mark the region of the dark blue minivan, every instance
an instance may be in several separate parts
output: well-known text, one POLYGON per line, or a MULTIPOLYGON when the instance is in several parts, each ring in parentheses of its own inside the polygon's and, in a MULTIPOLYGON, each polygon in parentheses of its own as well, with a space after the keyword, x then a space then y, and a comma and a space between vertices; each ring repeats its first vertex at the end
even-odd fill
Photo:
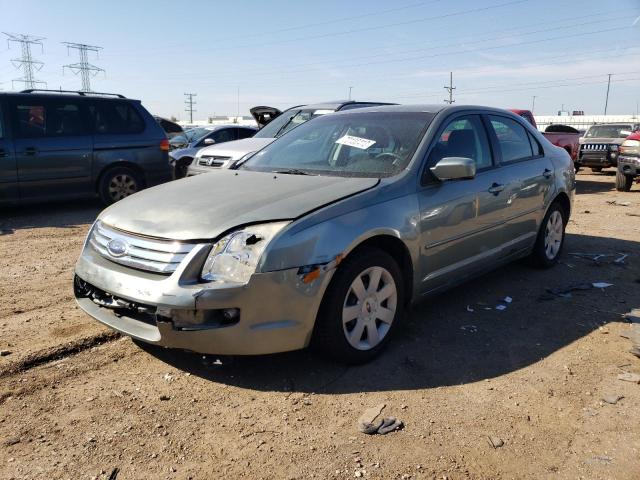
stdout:
POLYGON ((165 132, 140 102, 115 94, 37 90, 26 90, 21 92, 0 93, 0 204, 38 202, 47 200, 97 196, 108 205, 144 188, 168 181, 173 177, 168 159, 169 144, 165 132))

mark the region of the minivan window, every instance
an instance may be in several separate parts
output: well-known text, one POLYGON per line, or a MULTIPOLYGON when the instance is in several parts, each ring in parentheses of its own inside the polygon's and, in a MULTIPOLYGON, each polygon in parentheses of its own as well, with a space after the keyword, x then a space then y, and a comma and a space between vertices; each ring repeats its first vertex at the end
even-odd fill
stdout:
POLYGON ((96 102, 96 104, 91 105, 90 110, 95 126, 95 132, 99 134, 133 134, 140 133, 145 130, 145 125, 144 121, 136 110, 130 104, 123 102, 96 102))
POLYGON ((22 138, 28 138, 45 137, 46 112, 43 104, 33 105, 22 105, 20 104, 15 106, 17 126, 16 127, 16 136, 22 138))
POLYGON ((506 164, 528 158, 532 157, 533 153, 526 129, 515 120, 505 117, 490 115, 489 118, 497 138, 502 155, 502 159, 501 163, 506 164))
POLYGON ((83 119, 80 104, 73 102, 62 102, 53 101, 33 104, 16 104, 17 136, 21 138, 53 137, 62 136, 70 136, 81 135, 87 132, 85 128, 86 123, 83 119))
POLYGON ((252 129, 246 128, 238 128, 237 131, 238 135, 238 139, 243 139, 253 137, 256 132, 252 129))
POLYGON ((251 170, 298 174, 363 177, 387 177, 397 174, 407 166, 434 115, 426 112, 359 112, 323 116, 294 129, 248 159, 241 167, 251 170))

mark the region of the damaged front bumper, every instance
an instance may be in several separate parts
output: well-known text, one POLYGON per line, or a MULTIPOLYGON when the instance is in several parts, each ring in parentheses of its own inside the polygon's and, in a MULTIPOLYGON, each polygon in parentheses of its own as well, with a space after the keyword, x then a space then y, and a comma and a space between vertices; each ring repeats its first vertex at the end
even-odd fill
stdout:
POLYGON ((618 168, 624 175, 640 176, 640 157, 628 156, 619 156, 618 168))
POLYGON ((251 355, 275 353, 300 349, 308 345, 323 294, 333 274, 334 269, 322 269, 311 279, 297 268, 265 273, 254 273, 246 285, 203 283, 198 280, 200 267, 209 250, 209 245, 198 245, 189 254, 174 273, 168 276, 144 272, 114 263, 98 254, 90 247, 85 248, 76 266, 74 289, 78 305, 87 313, 104 324, 124 334, 147 343, 211 354, 232 355, 251 355))

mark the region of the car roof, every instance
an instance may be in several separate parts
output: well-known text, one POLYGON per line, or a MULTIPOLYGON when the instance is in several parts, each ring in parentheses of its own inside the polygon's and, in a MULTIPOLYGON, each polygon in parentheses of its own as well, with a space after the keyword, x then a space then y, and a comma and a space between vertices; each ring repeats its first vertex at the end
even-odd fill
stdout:
POLYGON ((225 128, 245 128, 257 130, 255 126, 247 125, 242 125, 231 123, 227 124, 204 125, 202 125, 191 127, 193 129, 203 129, 213 131, 225 128))
POLYGON ((0 91, 0 97, 14 97, 28 99, 32 99, 41 97, 52 98, 57 98, 76 99, 87 100, 92 99, 129 101, 140 102, 140 100, 129 98, 119 94, 104 93, 96 92, 74 92, 66 91, 44 90, 34 90, 33 92, 29 91, 0 91))
POLYGON ((359 114, 369 112, 377 112, 398 113, 402 112, 415 113, 434 113, 447 112, 454 113, 458 111, 480 110, 502 114, 506 114, 517 117, 517 116, 508 110, 485 106, 475 105, 424 104, 417 104, 413 105, 387 105, 375 106, 336 112, 337 115, 359 114))

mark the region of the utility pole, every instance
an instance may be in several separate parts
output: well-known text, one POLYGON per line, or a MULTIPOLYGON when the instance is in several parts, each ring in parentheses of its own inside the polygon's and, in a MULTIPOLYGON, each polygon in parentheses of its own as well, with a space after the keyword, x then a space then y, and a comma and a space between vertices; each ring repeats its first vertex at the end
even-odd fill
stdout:
POLYGON ((238 85, 237 90, 237 112, 236 119, 235 123, 239 123, 239 116, 240 118, 239 112, 240 94, 240 89, 238 85))
POLYGON ((612 74, 608 74, 608 81, 606 97, 605 103, 604 114, 605 116, 607 113, 608 103, 610 88, 610 86, 612 74))
POLYGON ((82 87, 80 91, 87 92, 91 92, 90 78, 95 76, 99 73, 105 70, 88 62, 88 52, 95 52, 97 57, 101 47, 78 43, 66 42, 61 42, 67 46, 68 55, 71 48, 79 51, 79 63, 69 64, 63 66, 63 74, 65 68, 70 69, 75 75, 80 74, 81 77, 82 87))
POLYGON ((537 97, 535 94, 533 97, 532 95, 532 106, 531 110, 532 114, 534 113, 535 109, 535 101, 537 97))
POLYGON ((450 73, 450 81, 449 86, 445 86, 444 88, 449 92, 449 98, 444 100, 445 103, 451 104, 455 102, 455 100, 453 100, 453 90, 457 89, 453 85, 453 75, 451 71, 450 73))
POLYGON ((349 91, 348 96, 348 100, 351 100, 352 98, 352 92, 353 86, 350 86, 348 87, 349 91))
POLYGON ((8 38, 7 42, 10 49, 11 41, 20 44, 21 48, 21 58, 10 59, 15 68, 23 70, 23 77, 12 80, 12 89, 14 82, 22 82, 25 88, 33 89, 39 84, 44 84, 46 87, 46 82, 35 79, 34 72, 41 70, 44 64, 43 62, 33 59, 31 49, 31 45, 39 45, 43 52, 43 46, 42 41, 46 38, 22 34, 12 34, 3 32, 8 38))
POLYGON ((185 101, 186 106, 185 111, 189 114, 190 122, 192 125, 193 123, 193 112, 197 111, 192 107, 196 104, 192 98, 198 95, 194 93, 184 93, 184 94, 187 98, 185 101))

